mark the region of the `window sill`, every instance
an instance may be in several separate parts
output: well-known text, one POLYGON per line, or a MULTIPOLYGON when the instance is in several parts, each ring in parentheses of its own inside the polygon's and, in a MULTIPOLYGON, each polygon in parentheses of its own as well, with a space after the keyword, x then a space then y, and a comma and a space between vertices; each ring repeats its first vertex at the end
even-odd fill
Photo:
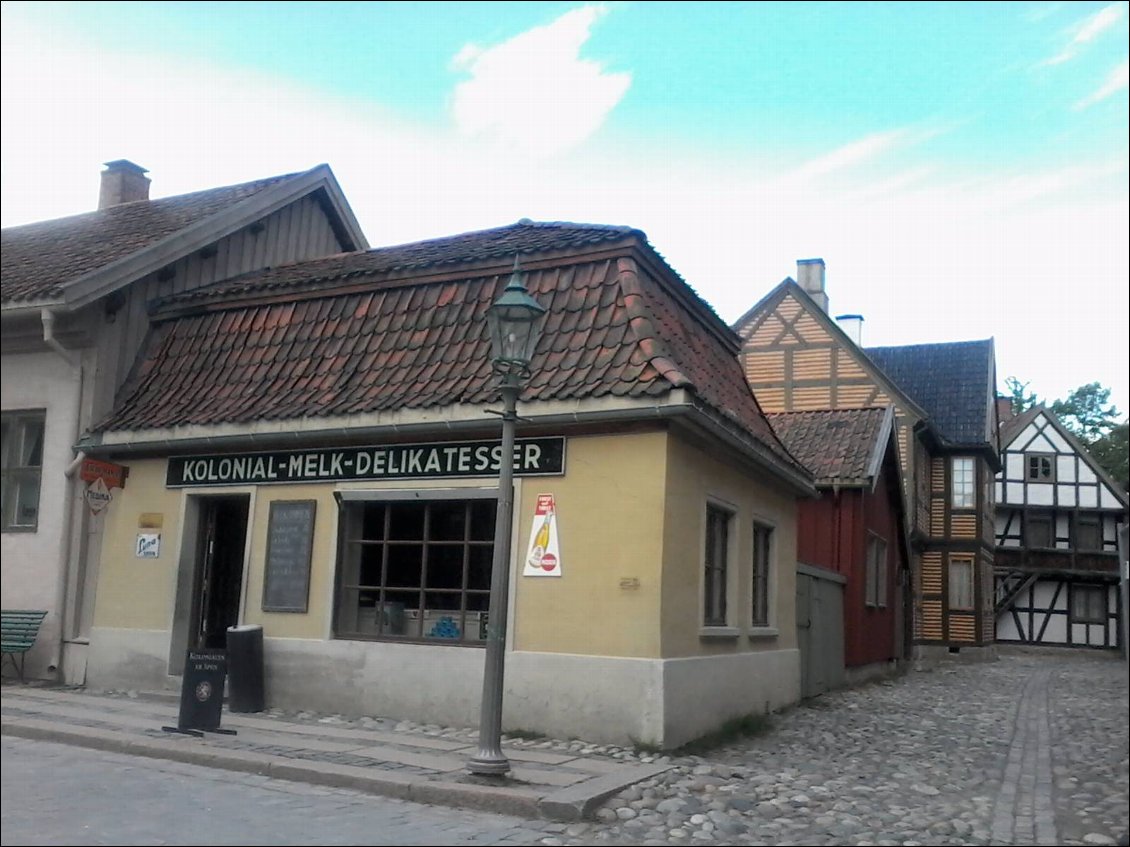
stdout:
POLYGON ((760 638, 771 638, 779 636, 780 633, 778 627, 768 626, 760 626, 758 627, 752 627, 747 634, 750 639, 760 638))
POLYGON ((699 634, 700 638, 712 638, 735 639, 741 634, 736 627, 724 626, 705 626, 700 628, 699 634))

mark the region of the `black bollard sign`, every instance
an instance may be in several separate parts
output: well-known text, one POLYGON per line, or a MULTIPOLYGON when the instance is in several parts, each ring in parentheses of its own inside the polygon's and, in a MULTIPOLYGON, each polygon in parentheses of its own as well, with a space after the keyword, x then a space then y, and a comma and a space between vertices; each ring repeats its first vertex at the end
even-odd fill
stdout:
MULTIPOLYGON (((196 735, 203 734, 195 730, 235 734, 219 729, 221 718, 227 663, 226 652, 222 650, 192 649, 187 651, 183 677, 177 731, 196 735)), ((174 728, 164 727, 170 732, 174 728)))

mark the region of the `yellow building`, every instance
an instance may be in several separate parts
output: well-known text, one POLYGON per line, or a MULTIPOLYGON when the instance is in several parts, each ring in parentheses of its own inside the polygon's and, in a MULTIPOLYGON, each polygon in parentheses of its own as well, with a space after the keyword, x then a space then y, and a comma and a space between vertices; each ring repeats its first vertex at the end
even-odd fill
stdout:
POLYGON ((152 316, 154 328, 112 413, 81 445, 88 455, 128 466, 128 479, 106 510, 87 680, 96 687, 178 687, 187 648, 223 648, 228 626, 250 623, 264 628, 267 702, 274 705, 471 726, 479 716, 500 452, 485 314, 521 253, 527 288, 548 309, 519 410, 503 728, 607 742, 678 746, 734 718, 786 705, 800 696, 795 626, 795 499, 814 494, 810 478, 778 442, 749 391, 737 359, 739 340, 650 247, 642 233, 629 228, 522 222, 514 226, 274 268, 171 298, 152 316))

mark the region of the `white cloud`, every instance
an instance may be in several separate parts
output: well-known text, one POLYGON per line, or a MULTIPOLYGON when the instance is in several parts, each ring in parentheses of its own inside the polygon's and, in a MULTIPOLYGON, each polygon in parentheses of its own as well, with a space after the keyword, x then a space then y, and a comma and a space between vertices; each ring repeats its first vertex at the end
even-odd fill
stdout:
POLYGON ((1076 28, 1073 36, 1070 41, 1059 53, 1040 63, 1042 65, 1055 65, 1064 63, 1074 58, 1084 46, 1118 23, 1126 15, 1126 4, 1122 2, 1115 2, 1105 7, 1082 21, 1076 28))
POLYGON ((1115 67, 1101 86, 1089 95, 1074 104, 1073 109, 1082 110, 1130 86, 1130 61, 1124 60, 1121 64, 1115 67))
POLYGON ((504 148, 542 157, 569 150, 593 135, 626 93, 632 80, 629 73, 607 73, 600 63, 579 56, 595 21, 605 12, 602 6, 585 6, 566 13, 548 25, 537 27, 492 47, 465 46, 453 60, 453 66, 470 74, 470 79, 458 83, 452 96, 451 110, 457 129, 466 137, 490 141, 504 148))

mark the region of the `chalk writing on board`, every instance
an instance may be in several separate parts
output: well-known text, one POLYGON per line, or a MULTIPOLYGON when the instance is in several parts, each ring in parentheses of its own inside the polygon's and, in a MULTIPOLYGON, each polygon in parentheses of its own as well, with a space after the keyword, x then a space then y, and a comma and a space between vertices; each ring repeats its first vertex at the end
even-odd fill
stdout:
POLYGON ((262 609, 269 612, 307 612, 316 500, 296 501, 275 501, 271 503, 268 527, 267 550, 262 609))

